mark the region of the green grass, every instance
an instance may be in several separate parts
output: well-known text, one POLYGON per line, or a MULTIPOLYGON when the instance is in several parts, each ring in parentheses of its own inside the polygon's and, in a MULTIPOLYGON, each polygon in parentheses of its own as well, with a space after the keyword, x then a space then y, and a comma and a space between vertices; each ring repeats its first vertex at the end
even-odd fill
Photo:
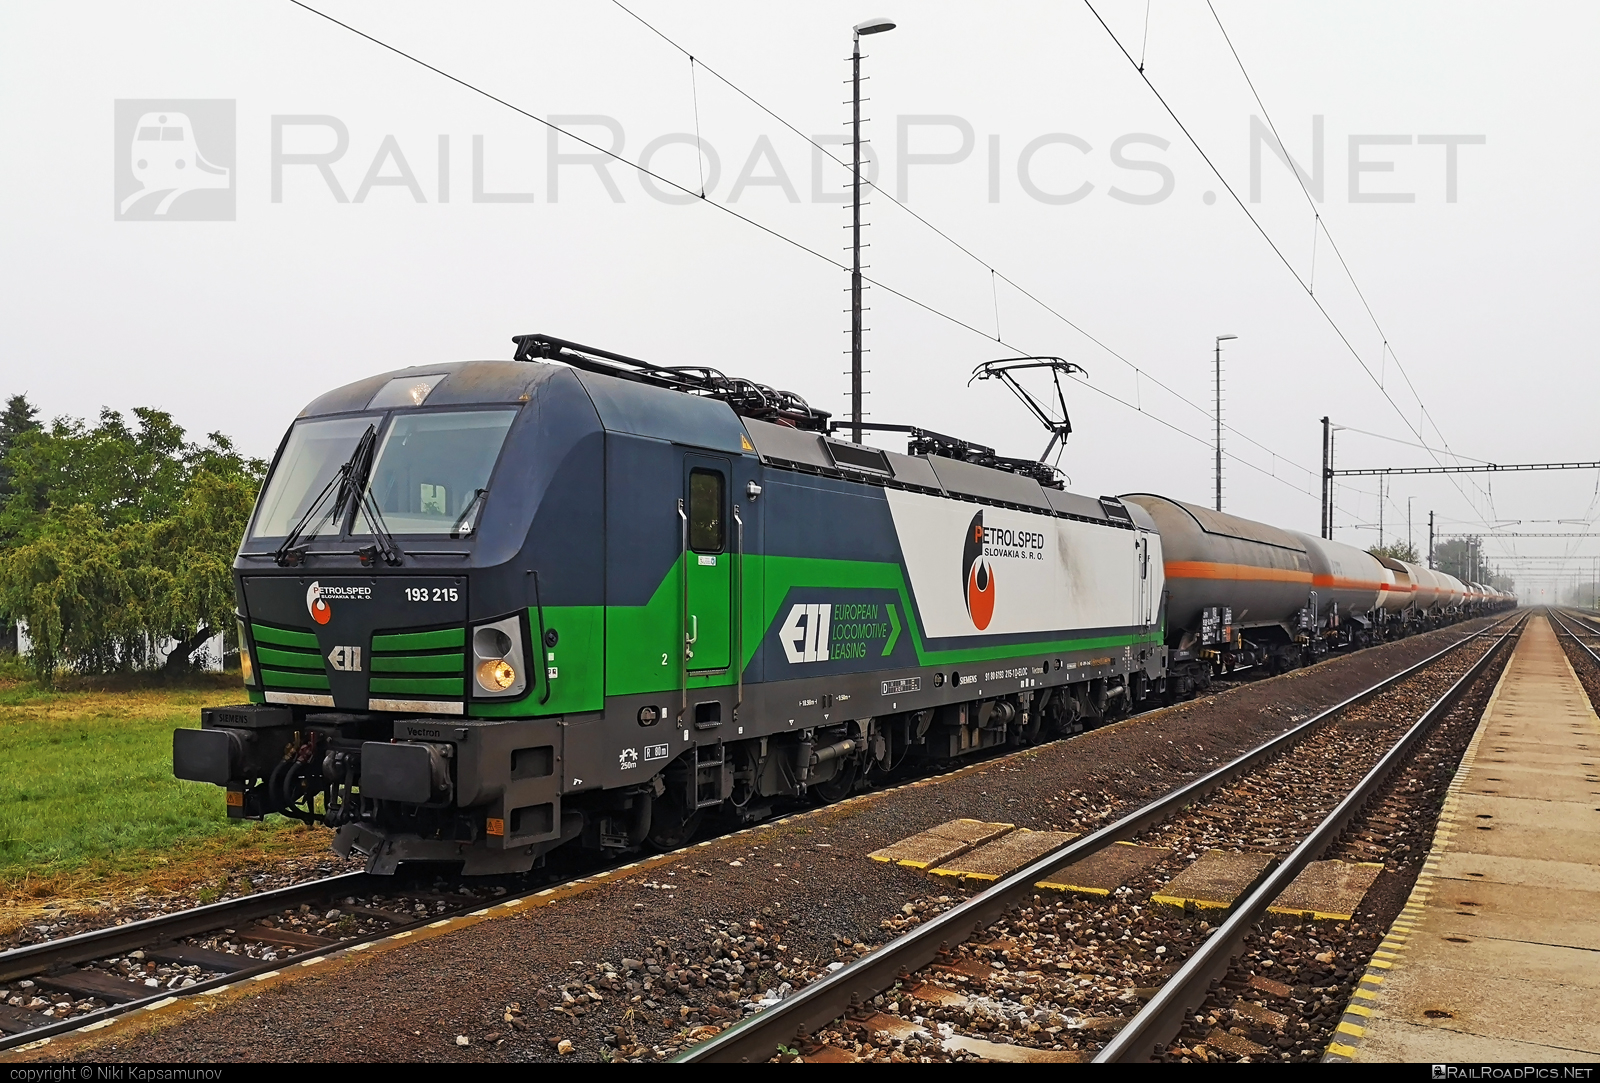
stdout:
POLYGON ((123 690, 44 691, 29 683, 0 685, 0 837, 0 881, 15 887, 19 881, 48 882, 74 872, 95 877, 172 864, 191 843, 216 837, 226 851, 250 847, 251 836, 282 831, 283 820, 261 825, 227 819, 221 790, 213 785, 177 781, 171 774, 172 730, 197 726, 200 706, 242 700, 236 684, 202 677, 185 686, 123 690))

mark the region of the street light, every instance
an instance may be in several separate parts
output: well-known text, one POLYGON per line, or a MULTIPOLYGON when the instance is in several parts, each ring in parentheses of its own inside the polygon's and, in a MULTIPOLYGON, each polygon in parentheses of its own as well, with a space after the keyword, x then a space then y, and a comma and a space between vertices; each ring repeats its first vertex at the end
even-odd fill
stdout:
POLYGON ((861 116, 860 69, 861 65, 860 36, 887 32, 897 25, 889 19, 877 18, 858 23, 853 29, 853 112, 852 245, 853 259, 851 283, 852 313, 851 336, 852 371, 851 398, 852 440, 856 443, 862 442, 862 291, 861 258, 861 143, 860 132, 861 116))
POLYGON ((1228 340, 1235 340, 1238 336, 1231 334, 1216 335, 1215 356, 1215 511, 1222 511, 1222 425, 1221 402, 1221 363, 1220 342, 1228 340))

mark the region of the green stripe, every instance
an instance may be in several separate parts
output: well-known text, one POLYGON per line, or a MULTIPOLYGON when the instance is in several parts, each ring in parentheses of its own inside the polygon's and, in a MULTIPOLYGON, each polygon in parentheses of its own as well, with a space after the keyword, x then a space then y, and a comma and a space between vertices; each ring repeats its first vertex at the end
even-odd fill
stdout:
POLYGON ((260 664, 264 666, 276 665, 296 669, 308 669, 323 672, 323 660, 320 654, 315 654, 284 651, 258 646, 256 652, 260 664))
POLYGON ((465 643, 465 633, 463 628, 458 627, 425 632, 379 635, 373 636, 371 649, 375 652, 422 650, 463 647, 465 643))
POLYGON ((460 678, 384 678, 372 677, 369 683, 369 691, 373 694, 384 693, 408 695, 442 696, 460 698, 464 693, 464 681, 460 678))
POLYGON ((263 668, 262 673, 263 683, 269 687, 275 686, 284 687, 328 690, 330 686, 326 675, 321 673, 289 672, 271 670, 263 668))
POLYGON ((275 628, 259 624, 252 623, 251 627, 252 633, 257 642, 264 642, 293 647, 308 647, 315 650, 319 649, 319 643, 315 634, 275 628))
POLYGON ((464 655, 459 653, 418 656, 373 656, 371 660, 371 668, 373 672, 410 672, 460 674, 464 665, 464 655))

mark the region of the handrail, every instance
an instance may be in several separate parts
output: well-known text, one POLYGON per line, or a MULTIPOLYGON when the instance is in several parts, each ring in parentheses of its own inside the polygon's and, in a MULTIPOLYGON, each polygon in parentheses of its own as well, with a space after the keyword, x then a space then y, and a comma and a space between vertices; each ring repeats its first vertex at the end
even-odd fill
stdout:
POLYGON ((743 640, 744 629, 743 608, 744 525, 740 512, 739 506, 735 504, 732 509, 736 527, 736 558, 734 568, 734 585, 733 598, 735 629, 735 652, 732 661, 736 671, 737 688, 735 704, 733 710, 733 721, 737 723, 739 710, 743 700, 743 671, 744 667, 743 640))
POLYGON ((680 632, 679 659, 681 703, 678 721, 680 728, 684 727, 688 711, 687 688, 689 646, 692 642, 689 638, 689 568, 687 559, 689 547, 689 522, 683 497, 677 500, 677 509, 680 519, 681 537, 679 571, 680 585, 680 632))

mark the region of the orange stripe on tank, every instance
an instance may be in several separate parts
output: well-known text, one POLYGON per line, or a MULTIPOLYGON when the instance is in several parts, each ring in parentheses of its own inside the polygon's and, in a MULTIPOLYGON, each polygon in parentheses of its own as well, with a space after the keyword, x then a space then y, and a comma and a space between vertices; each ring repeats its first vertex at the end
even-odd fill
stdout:
POLYGON ((1195 561, 1170 561, 1165 564, 1165 577, 1174 579, 1243 580, 1302 583, 1310 584, 1313 578, 1311 573, 1294 569, 1265 568, 1253 566, 1227 563, 1195 561))
POLYGON ((1334 587, 1342 589, 1365 591, 1373 591, 1387 589, 1385 584, 1374 581, 1362 581, 1337 577, 1325 574, 1318 574, 1313 576, 1313 585, 1319 587, 1334 587))

